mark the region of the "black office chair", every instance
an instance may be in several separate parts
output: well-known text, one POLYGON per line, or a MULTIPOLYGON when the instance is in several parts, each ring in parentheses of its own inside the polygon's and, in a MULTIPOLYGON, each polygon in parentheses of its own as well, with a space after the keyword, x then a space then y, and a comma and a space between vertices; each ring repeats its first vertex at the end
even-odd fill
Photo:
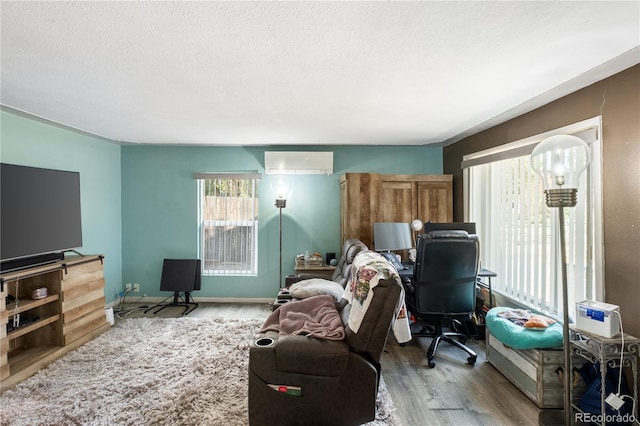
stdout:
POLYGON ((419 337, 433 337, 427 355, 429 365, 432 369, 435 365, 434 359, 439 344, 443 340, 467 352, 469 356, 467 360, 470 365, 474 365, 477 357, 476 353, 465 345, 468 336, 461 332, 462 320, 470 319, 475 310, 476 292, 476 279, 479 267, 479 246, 477 237, 461 230, 440 230, 420 235, 417 242, 417 251, 413 279, 404 281, 407 308, 424 326, 418 331, 412 330, 412 335, 419 337), (455 331, 444 332, 444 327, 455 331))

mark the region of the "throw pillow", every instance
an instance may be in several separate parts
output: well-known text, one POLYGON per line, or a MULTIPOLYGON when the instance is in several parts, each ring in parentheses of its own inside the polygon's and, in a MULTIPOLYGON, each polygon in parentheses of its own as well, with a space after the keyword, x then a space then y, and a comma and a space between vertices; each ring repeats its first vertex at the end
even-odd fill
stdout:
POLYGON ((312 296, 321 295, 328 295, 333 297, 337 303, 341 300, 344 288, 336 282, 319 278, 313 278, 311 279, 303 280, 293 284, 289 287, 289 291, 292 297, 298 299, 304 299, 312 296))
POLYGON ((545 316, 533 314, 529 320, 525 322, 524 327, 531 329, 538 330, 542 330, 546 329, 549 325, 554 324, 556 321, 553 319, 545 316))

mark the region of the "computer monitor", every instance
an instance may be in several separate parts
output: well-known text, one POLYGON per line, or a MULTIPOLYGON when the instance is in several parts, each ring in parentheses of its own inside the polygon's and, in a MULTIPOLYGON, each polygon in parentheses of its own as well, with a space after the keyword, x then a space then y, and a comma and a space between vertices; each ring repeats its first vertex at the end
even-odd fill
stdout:
POLYGON ((167 291, 190 292, 196 290, 200 290, 201 286, 201 267, 199 259, 165 259, 163 263, 160 290, 167 291))
POLYGON ((476 224, 473 222, 453 222, 445 223, 427 222, 424 224, 424 228, 423 232, 426 233, 433 231, 446 230, 463 230, 470 234, 476 234, 476 224))

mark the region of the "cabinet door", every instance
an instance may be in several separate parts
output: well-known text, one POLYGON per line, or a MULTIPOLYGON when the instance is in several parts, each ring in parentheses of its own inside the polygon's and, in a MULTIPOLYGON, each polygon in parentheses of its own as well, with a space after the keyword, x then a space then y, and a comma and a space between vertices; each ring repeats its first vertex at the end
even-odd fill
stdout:
POLYGON ((452 222, 453 219, 452 208, 453 203, 452 198, 452 181, 421 181, 417 183, 417 212, 419 218, 424 222, 432 221, 433 222, 452 222))
POLYGON ((415 218, 416 210, 416 198, 415 183, 408 181, 389 181, 381 180, 379 188, 377 212, 375 222, 404 222, 409 223, 415 218))
POLYGON ((372 206, 377 205, 377 194, 375 190, 375 186, 376 178, 374 174, 362 173, 349 173, 342 176, 341 181, 341 245, 346 240, 350 238, 358 238, 369 247, 372 247, 372 231, 373 223, 372 206))
POLYGON ((97 256, 95 260, 70 267, 62 277, 62 304, 64 344, 67 345, 101 327, 106 323, 104 286, 105 282, 102 263, 97 256))

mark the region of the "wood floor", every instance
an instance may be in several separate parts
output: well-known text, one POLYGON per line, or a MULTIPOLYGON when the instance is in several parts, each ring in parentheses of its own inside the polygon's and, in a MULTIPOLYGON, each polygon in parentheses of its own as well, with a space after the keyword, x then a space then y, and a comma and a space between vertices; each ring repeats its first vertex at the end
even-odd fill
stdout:
MULTIPOLYGON (((460 426, 483 425, 489 426, 502 425, 538 425, 538 408, 486 361, 484 343, 480 341, 470 341, 469 345, 478 353, 477 363, 472 367, 466 363, 466 353, 443 342, 438 349, 435 368, 428 368, 426 354, 431 338, 415 338, 404 346, 400 346, 391 334, 382 359, 383 376, 404 426, 451 425, 460 426)), ((188 316, 195 318, 266 318, 271 311, 268 304, 202 303, 188 316)), ((169 307, 155 315, 163 317, 176 317, 181 315, 183 308, 169 307)), ((138 310, 128 313, 128 317, 154 316, 153 311, 145 314, 138 310)))

